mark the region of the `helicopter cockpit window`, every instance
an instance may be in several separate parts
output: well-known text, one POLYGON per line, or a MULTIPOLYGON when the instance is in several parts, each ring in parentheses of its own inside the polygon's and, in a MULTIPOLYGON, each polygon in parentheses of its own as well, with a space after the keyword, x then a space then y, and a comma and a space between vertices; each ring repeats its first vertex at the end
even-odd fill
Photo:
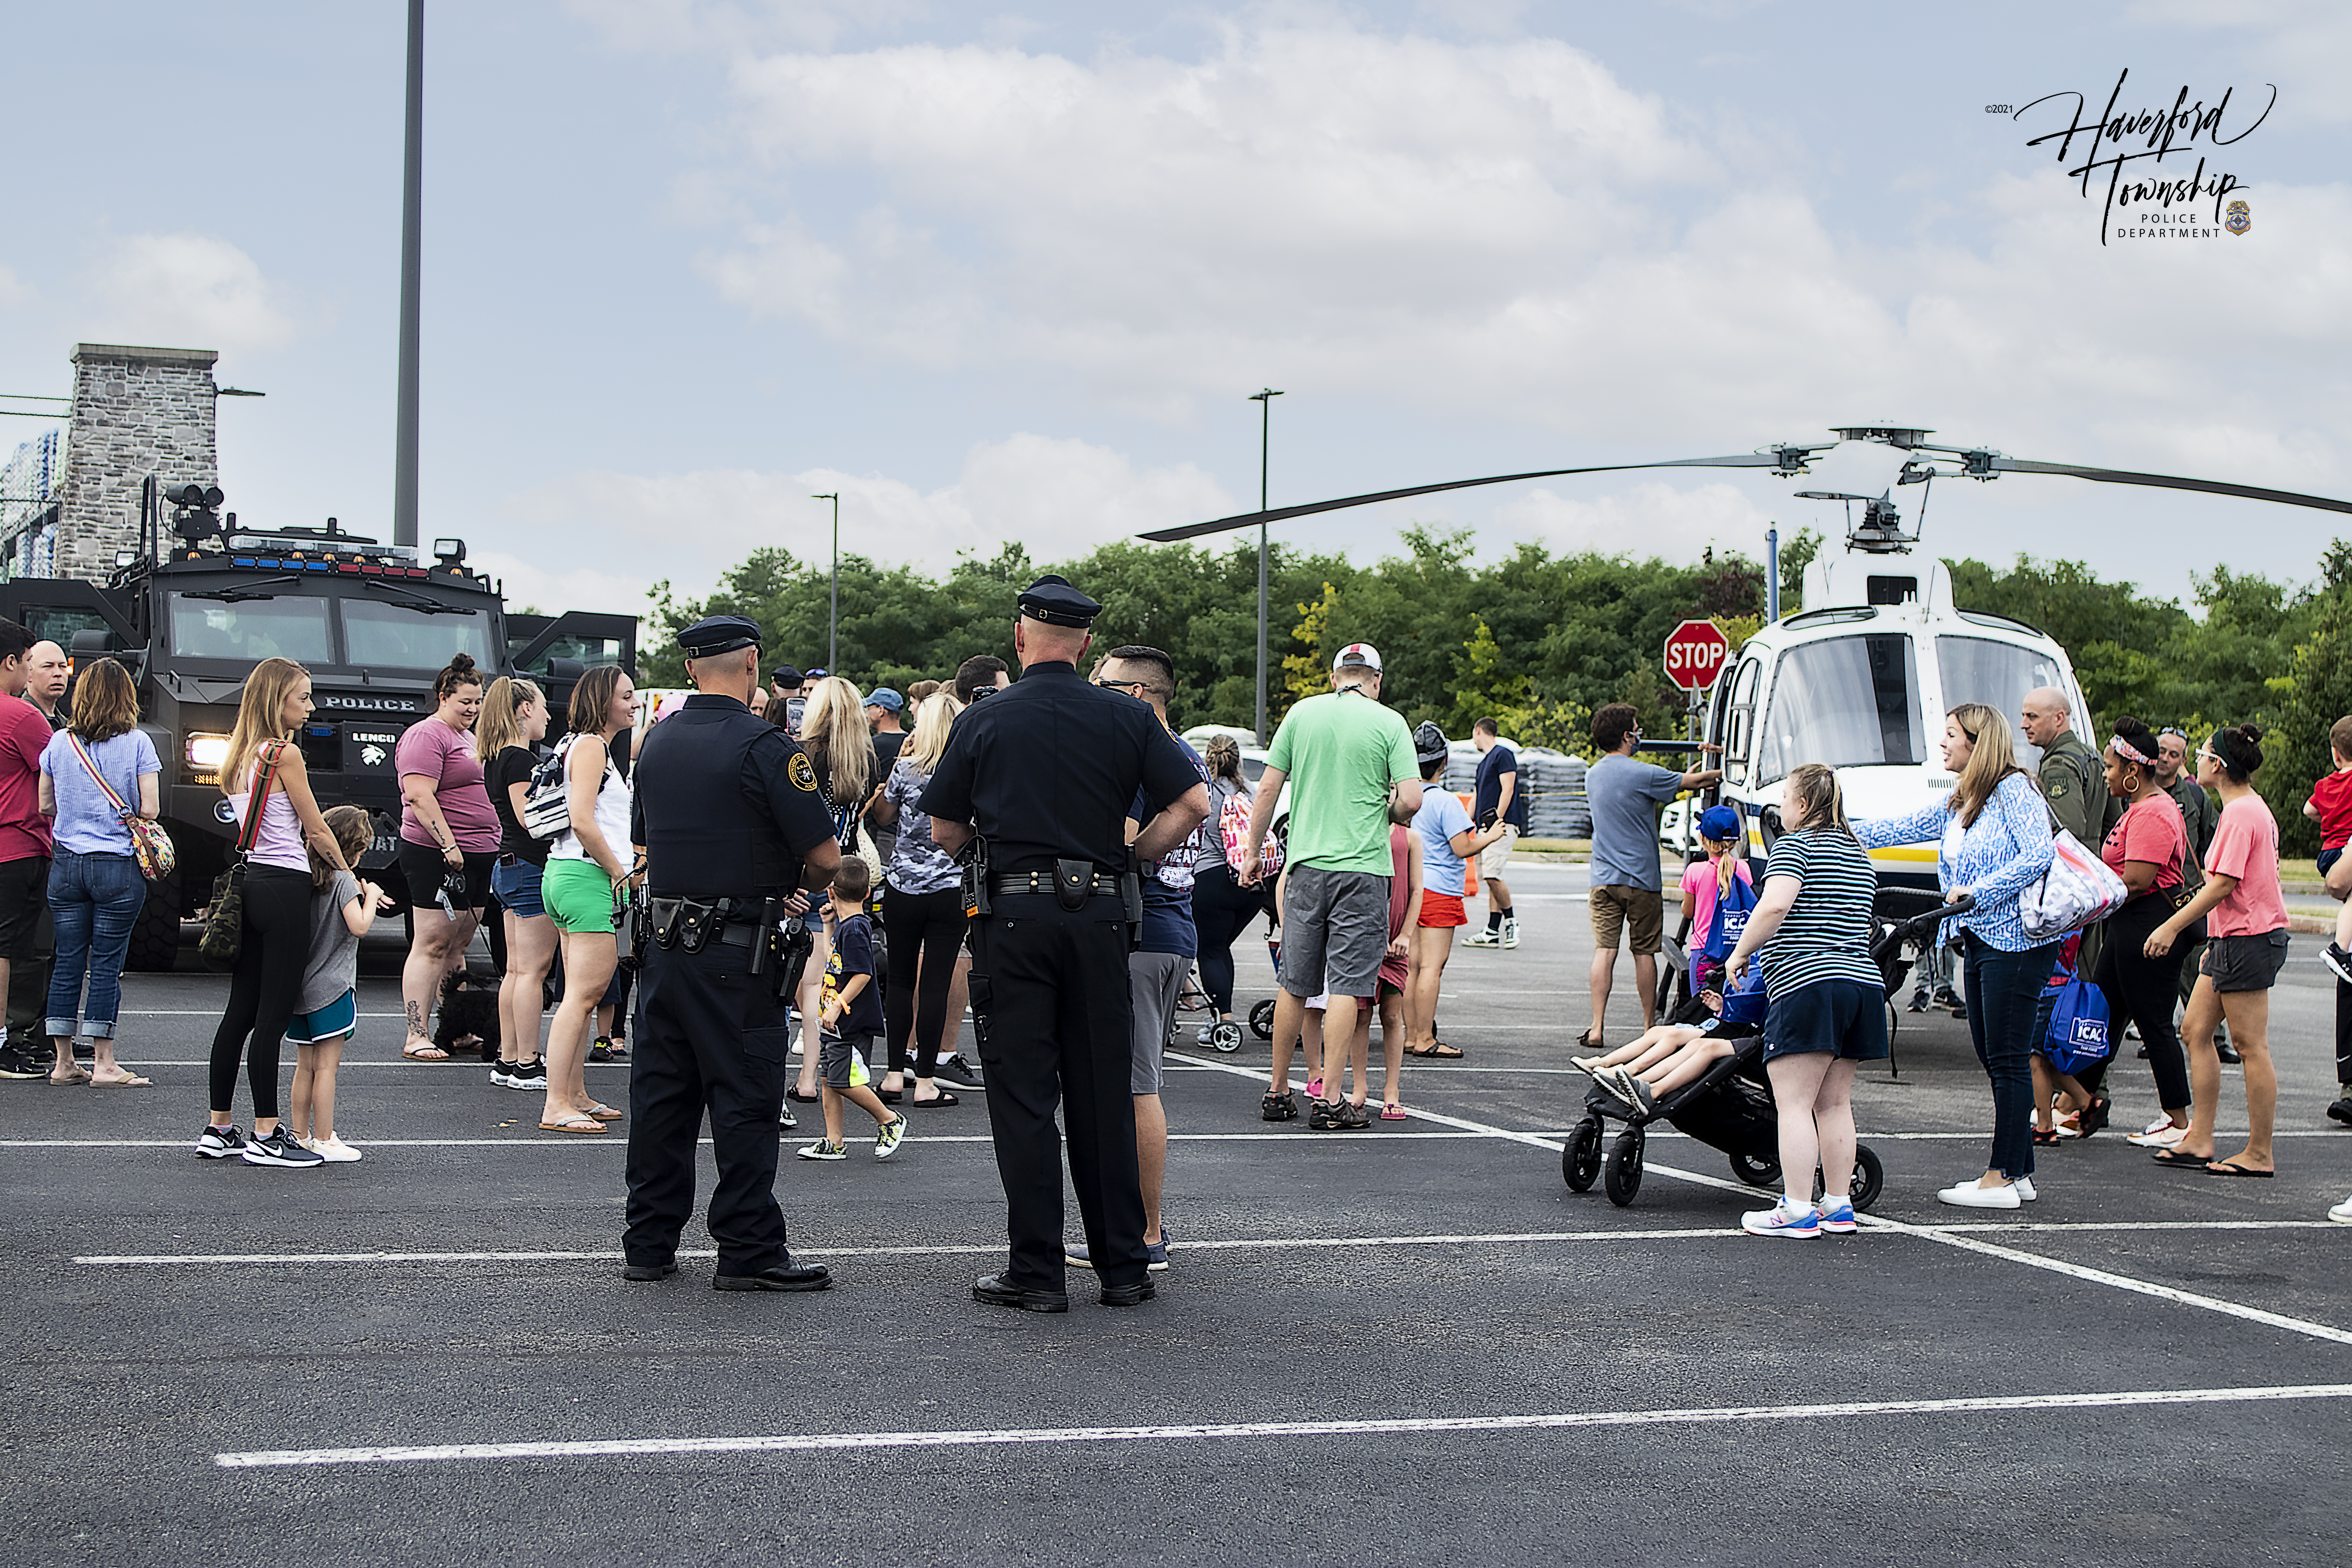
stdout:
POLYGON ((2011 724, 2013 743, 2021 755, 2031 754, 2021 726, 2021 710, 2025 694, 2042 687, 2066 689, 2056 661, 2044 651, 1991 639, 1957 636, 1940 636, 1936 639, 1942 696, 1947 710, 1967 702, 1980 702, 2004 714, 2011 724))
POLYGON ((272 656, 310 664, 332 662, 326 602, 317 598, 257 596, 240 600, 222 600, 173 592, 169 597, 172 652, 178 658, 234 659, 249 664, 272 656))
POLYGON ((1916 659, 1910 637, 1899 634, 1841 636, 1793 647, 1782 656, 1775 674, 1758 760, 1757 783, 1770 783, 1809 761, 1834 766, 1916 765, 1924 758, 1925 740, 1917 696, 1916 659))
POLYGON ((487 617, 481 614, 430 614, 392 600, 345 598, 341 603, 348 662, 355 667, 436 672, 446 666, 457 652, 466 652, 485 670, 495 668, 488 645, 487 617))

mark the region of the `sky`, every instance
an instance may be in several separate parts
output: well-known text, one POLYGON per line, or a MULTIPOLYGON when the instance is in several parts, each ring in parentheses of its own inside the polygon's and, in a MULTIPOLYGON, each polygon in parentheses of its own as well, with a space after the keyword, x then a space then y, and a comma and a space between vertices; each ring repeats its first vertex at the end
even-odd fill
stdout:
MULTIPOLYGON (((2147 0, 2126 5, 1845 7, 1688 0, 1648 4, 934 4, 922 0, 427 0, 421 531, 462 536, 519 605, 635 611, 658 579, 692 595, 760 545, 823 561, 838 489, 843 551, 936 570, 1018 539, 1040 560, 1257 504, 1261 388, 1273 387, 1267 492, 1275 506, 1481 474, 1744 451, 1885 421, 2027 458, 2201 476, 2352 498, 2352 204, 2345 182, 2352 10, 2323 0, 2147 0), (2212 227, 2210 195, 2109 214, 2052 142, 2082 93, 2095 121, 2122 78, 2118 111, 2226 103, 2220 122, 2138 177, 2230 174, 2252 221, 2245 235, 2128 237, 2152 209, 2212 227)), ((342 524, 390 536, 404 6, 92 0, 11 16, 13 199, 0 218, 0 394, 66 395, 78 341, 218 349, 220 381, 268 395, 220 405, 221 482, 247 524, 342 524)), ((1938 555, 2065 558, 2170 595, 2218 564, 2301 583, 2352 519, 2242 500, 2013 476, 1933 486, 1925 543, 1938 555)), ((1282 540, 1374 561, 1412 523, 1472 528, 1481 560, 1519 543, 1691 559, 1709 544, 1760 555, 1767 523, 1843 532, 1843 512, 1766 476, 1707 470, 1540 480, 1283 523, 1282 540)), ((1811 488, 1880 489, 1894 464, 1848 447, 1811 488)), ((0 418, 0 451, 42 426, 0 418)))

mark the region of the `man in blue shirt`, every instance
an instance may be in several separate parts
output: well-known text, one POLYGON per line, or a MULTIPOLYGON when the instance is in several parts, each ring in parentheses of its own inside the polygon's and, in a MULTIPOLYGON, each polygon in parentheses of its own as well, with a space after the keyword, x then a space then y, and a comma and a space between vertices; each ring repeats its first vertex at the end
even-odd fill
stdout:
POLYGON ((1588 1051, 1602 1047, 1605 1012, 1621 937, 1630 939, 1644 1033, 1654 1024, 1657 954, 1663 936, 1663 892, 1657 830, 1657 806, 1685 790, 1706 787, 1721 779, 1720 769, 1677 773, 1633 759, 1641 736, 1634 708, 1615 702, 1595 711, 1591 731, 1601 756, 1587 773, 1586 789, 1592 819, 1590 901, 1595 944, 1590 974, 1591 1026, 1580 1043, 1588 1051))
POLYGON ((1515 748, 1500 741, 1498 721, 1492 717, 1477 720, 1473 731, 1473 743, 1480 753, 1471 816, 1481 832, 1501 826, 1506 831, 1490 840, 1479 855, 1478 874, 1486 886, 1489 908, 1486 928, 1465 940, 1465 946, 1516 948, 1520 941, 1511 897, 1504 874, 1517 839, 1525 833, 1528 822, 1527 798, 1520 780, 1515 748))

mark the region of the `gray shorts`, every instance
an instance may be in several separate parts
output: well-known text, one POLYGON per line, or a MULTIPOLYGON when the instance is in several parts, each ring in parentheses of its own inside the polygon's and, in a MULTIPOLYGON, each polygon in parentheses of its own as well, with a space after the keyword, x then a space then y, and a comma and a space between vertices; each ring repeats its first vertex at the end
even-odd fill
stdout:
POLYGON ((2288 954, 2289 932, 2284 929, 2273 931, 2233 935, 2210 939, 2201 955, 2200 972, 2212 980, 2216 993, 2231 994, 2270 990, 2274 984, 2288 954))
POLYGON ((845 1091, 853 1086, 853 1058, 869 1056, 874 1037, 870 1035, 835 1036, 821 1036, 819 1061, 821 1078, 824 1087, 845 1091))
POLYGON ((1164 1081, 1163 1056, 1183 984, 1192 963, 1183 955, 1137 951, 1129 954, 1131 1013, 1131 1058, 1130 1094, 1137 1096, 1160 1094, 1164 1081))
POLYGON ((1371 874, 1293 865, 1286 873, 1282 920, 1281 988, 1301 998, 1327 994, 1364 997, 1375 995, 1375 983, 1388 943, 1389 878, 1371 874))

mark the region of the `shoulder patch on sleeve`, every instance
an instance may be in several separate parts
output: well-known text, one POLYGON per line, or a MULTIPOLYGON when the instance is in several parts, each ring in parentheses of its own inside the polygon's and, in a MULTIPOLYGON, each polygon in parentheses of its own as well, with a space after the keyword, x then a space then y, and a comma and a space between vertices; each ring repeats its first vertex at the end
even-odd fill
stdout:
POLYGON ((818 787, 813 766, 805 752, 795 750, 791 758, 788 772, 791 782, 797 789, 808 793, 815 793, 818 787))
POLYGON ((2063 777, 2050 782, 2046 788, 2047 796, 2053 799, 2063 798, 2069 792, 2069 787, 2063 777))

